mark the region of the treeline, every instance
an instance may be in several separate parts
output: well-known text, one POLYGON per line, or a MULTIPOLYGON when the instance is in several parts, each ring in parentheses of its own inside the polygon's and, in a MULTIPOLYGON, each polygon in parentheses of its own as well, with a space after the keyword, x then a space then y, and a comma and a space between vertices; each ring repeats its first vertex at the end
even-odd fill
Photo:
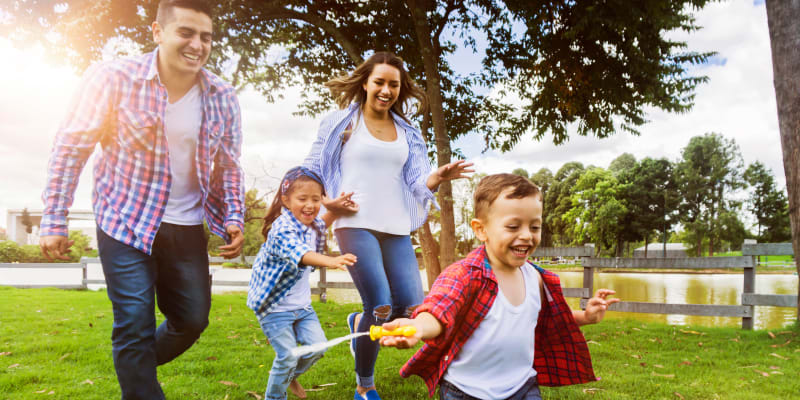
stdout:
POLYGON ((772 172, 759 161, 745 167, 736 142, 713 132, 691 138, 678 160, 646 158, 639 160, 629 153, 622 154, 604 168, 573 162, 566 163, 554 173, 545 167, 532 174, 520 168, 514 172, 528 177, 544 190, 544 228, 541 246, 570 246, 594 243, 598 255, 623 256, 630 243, 670 241, 684 243, 691 255, 713 254, 721 249, 738 249, 745 238, 753 238, 761 242, 783 242, 791 239, 788 205, 784 189, 778 187, 772 172), (752 222, 752 229, 745 226, 745 222, 752 222))

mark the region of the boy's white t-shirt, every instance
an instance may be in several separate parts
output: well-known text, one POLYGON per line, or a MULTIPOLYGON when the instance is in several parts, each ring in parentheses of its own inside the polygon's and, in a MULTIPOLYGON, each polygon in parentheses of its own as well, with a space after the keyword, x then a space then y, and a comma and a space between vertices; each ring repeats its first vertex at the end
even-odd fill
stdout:
MULTIPOLYGON (((286 295, 283 299, 273 306, 269 313, 292 311, 303 309, 311 306, 311 294, 309 278, 311 267, 306 267, 298 281, 291 287, 286 295)), ((304 235, 305 243, 312 248, 316 248, 317 233, 314 228, 309 227, 304 235)))
POLYGON ((171 179, 171 185, 165 211, 162 221, 179 225, 199 225, 203 223, 203 216, 202 197, 196 165, 196 152, 203 115, 203 108, 200 87, 197 83, 179 100, 166 106, 164 126, 168 144, 171 179))
POLYGON ((483 399, 504 399, 511 396, 524 385, 529 378, 537 374, 533 367, 535 338, 534 334, 541 306, 541 300, 538 274, 532 265, 527 263, 521 267, 526 292, 524 301, 519 306, 513 306, 499 289, 494 302, 487 314, 448 367, 443 378, 468 395, 483 399))
POLYGON ((359 114, 356 125, 341 152, 341 163, 342 179, 339 192, 354 192, 352 199, 360 206, 359 211, 353 215, 339 217, 333 224, 334 230, 340 228, 355 228, 370 229, 381 232, 398 235, 409 235, 411 228, 410 214, 406 207, 403 190, 404 185, 403 168, 409 156, 409 146, 403 129, 395 123, 397 134, 396 140, 390 142, 378 140, 367 129, 362 114, 359 114))

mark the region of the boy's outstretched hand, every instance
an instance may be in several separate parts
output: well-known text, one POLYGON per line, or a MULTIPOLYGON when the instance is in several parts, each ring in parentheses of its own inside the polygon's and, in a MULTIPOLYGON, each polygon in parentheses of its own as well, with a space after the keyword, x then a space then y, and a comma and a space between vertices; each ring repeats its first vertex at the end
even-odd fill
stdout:
POLYGON ((413 336, 408 337, 402 336, 385 336, 380 338, 379 342, 382 346, 393 347, 404 349, 413 347, 419 342, 423 335, 422 326, 418 326, 415 320, 406 318, 399 318, 384 324, 381 326, 388 330, 393 330, 403 326, 413 325, 417 330, 413 336))
POLYGON ((591 324, 598 323, 603 320, 605 313, 610 305, 622 301, 617 298, 611 299, 607 299, 607 296, 616 294, 615 290, 603 289, 599 289, 592 298, 588 300, 584 313, 585 324, 591 324))

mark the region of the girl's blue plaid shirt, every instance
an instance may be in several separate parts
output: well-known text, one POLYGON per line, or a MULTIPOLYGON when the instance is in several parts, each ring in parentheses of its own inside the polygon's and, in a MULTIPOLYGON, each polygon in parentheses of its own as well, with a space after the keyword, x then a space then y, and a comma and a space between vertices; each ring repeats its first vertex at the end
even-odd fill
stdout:
POLYGON ((247 304, 256 314, 260 318, 269 313, 272 307, 285 297, 289 290, 303 275, 305 268, 314 268, 301 263, 302 256, 309 252, 323 253, 325 249, 325 234, 326 226, 322 219, 318 217, 314 220, 313 227, 306 226, 296 219, 288 209, 283 208, 281 215, 273 222, 266 241, 261 247, 254 262, 249 285, 247 304), (312 229, 316 231, 315 247, 310 247, 308 239, 312 229))

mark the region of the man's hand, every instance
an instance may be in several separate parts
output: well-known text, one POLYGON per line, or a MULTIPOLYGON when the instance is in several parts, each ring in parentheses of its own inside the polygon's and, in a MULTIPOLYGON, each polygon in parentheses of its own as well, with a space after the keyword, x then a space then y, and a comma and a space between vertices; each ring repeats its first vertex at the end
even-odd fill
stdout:
POLYGON ((40 236, 40 247, 43 254, 48 260, 53 261, 52 259, 69 260, 68 253, 70 252, 69 248, 73 245, 74 241, 70 241, 66 236, 56 235, 40 236))
POLYGON ((234 258, 240 254, 243 246, 244 240, 243 234, 237 225, 231 224, 226 227, 226 230, 231 239, 229 244, 218 247, 221 252, 219 255, 227 259, 234 258))

